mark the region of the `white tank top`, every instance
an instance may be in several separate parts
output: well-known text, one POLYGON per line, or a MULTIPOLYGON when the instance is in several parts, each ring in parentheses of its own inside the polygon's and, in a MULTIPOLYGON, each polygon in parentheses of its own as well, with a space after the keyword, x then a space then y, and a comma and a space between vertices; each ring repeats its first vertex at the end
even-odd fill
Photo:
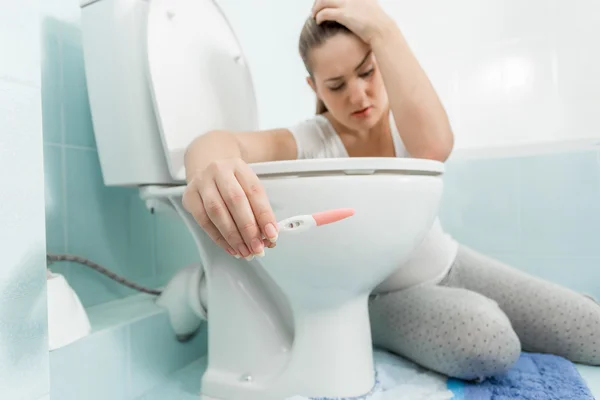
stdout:
MULTIPOLYGON (((436 218, 431 230, 409 260, 375 289, 372 293, 380 293, 397 290, 424 284, 437 284, 448 272, 456 256, 458 244, 452 237, 444 232, 438 218, 436 218)), ((341 158, 350 157, 341 139, 327 118, 321 115, 316 115, 311 118, 303 121, 289 128, 296 141, 298 151, 297 159, 332 158, 341 158)), ((393 115, 390 111, 390 124, 396 157, 410 157, 403 143, 395 124, 393 115)))

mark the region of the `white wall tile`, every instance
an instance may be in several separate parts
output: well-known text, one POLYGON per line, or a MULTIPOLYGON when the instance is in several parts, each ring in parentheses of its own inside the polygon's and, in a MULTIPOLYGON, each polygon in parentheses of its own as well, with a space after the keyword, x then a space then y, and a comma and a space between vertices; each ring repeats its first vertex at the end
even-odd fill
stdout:
POLYGON ((3 187, 0 191, 0 250, 3 259, 0 268, 0 398, 13 399, 34 399, 48 393, 48 363, 45 259, 44 188, 40 89, 32 86, 0 80, 0 181, 3 187))
POLYGON ((16 80, 39 87, 41 81, 39 64, 40 64, 39 36, 40 28, 39 0, 3 1, 0 13, 0 61, 0 78, 16 80))

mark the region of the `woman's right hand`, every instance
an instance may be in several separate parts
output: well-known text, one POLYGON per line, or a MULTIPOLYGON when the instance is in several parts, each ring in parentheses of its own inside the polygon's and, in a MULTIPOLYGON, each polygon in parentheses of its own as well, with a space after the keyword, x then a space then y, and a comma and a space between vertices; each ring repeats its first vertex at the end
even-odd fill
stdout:
POLYGON ((183 196, 183 206, 191 214, 214 242, 234 257, 240 256, 250 260, 253 256, 264 256, 264 247, 274 247, 278 236, 277 223, 264 189, 257 176, 243 160, 236 158, 216 161, 209 164, 205 169, 194 174, 187 186, 183 196))

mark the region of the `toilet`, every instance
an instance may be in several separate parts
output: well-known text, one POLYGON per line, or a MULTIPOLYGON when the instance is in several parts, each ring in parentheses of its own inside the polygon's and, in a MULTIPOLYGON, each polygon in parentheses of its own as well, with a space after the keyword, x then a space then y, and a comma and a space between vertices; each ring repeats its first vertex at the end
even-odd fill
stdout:
POLYGON ((206 318, 208 322, 208 366, 201 379, 201 399, 228 400, 280 400, 295 396, 318 397, 356 397, 370 393, 375 383, 368 305, 370 292, 404 263, 429 231, 437 216, 443 188, 444 164, 426 159, 367 158, 281 161, 251 165, 265 187, 277 220, 339 208, 352 208, 355 214, 343 220, 298 233, 280 235, 276 247, 251 260, 236 259, 217 247, 183 208, 181 199, 185 188, 184 152, 188 144, 201 133, 216 129, 239 131, 258 129, 258 115, 252 76, 232 28, 214 0, 81 0, 81 24, 87 84, 98 153, 105 185, 136 187, 152 212, 171 212, 185 224, 197 244, 202 266, 182 266, 156 302, 168 310, 177 337, 191 335, 206 318))

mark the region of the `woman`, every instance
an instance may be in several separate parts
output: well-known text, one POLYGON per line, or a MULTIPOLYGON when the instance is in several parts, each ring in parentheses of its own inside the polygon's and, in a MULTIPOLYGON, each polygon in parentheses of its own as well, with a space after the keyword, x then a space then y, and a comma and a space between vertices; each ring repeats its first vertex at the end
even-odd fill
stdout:
MULTIPOLYGON (((413 157, 445 161, 453 148, 453 136, 446 113, 433 88, 393 20, 372 0, 317 0, 301 33, 300 53, 309 74, 307 81, 318 98, 317 115, 288 128, 254 132, 213 131, 200 136, 189 147, 185 159, 188 185, 184 197, 184 205, 213 240, 232 256, 250 258, 264 255, 265 247, 274 247, 277 239, 276 219, 260 182, 247 163, 325 157, 413 157)), ((600 307, 593 300, 570 290, 526 274, 482 255, 455 242, 436 223, 429 235, 410 261, 377 288, 369 304, 374 344, 448 376, 468 380, 481 379, 504 372, 514 364, 522 350, 557 354, 576 362, 600 366, 600 307)))

